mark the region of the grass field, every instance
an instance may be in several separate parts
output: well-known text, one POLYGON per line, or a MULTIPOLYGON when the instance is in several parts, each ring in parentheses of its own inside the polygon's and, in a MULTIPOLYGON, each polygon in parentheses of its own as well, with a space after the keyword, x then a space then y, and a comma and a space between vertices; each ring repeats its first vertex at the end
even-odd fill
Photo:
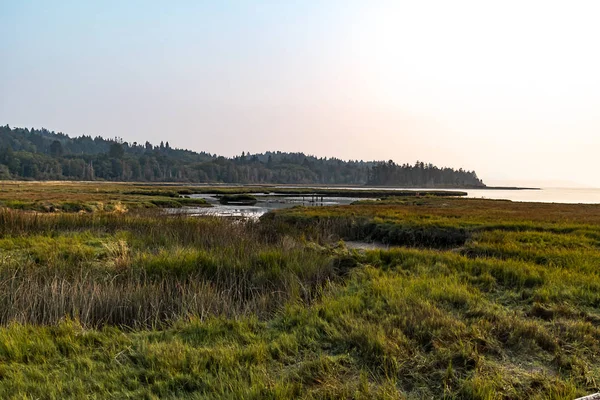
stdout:
POLYGON ((467 194, 459 191, 438 191, 434 190, 418 191, 394 191, 373 189, 366 190, 290 187, 260 186, 190 186, 162 183, 126 183, 97 181, 83 182, 49 181, 42 182, 26 181, 0 181, 0 206, 12 209, 41 212, 89 212, 102 211, 106 212, 135 210, 157 208, 178 208, 186 206, 211 206, 204 199, 188 197, 193 194, 238 195, 244 196, 254 193, 269 193, 275 195, 308 195, 371 198, 381 198, 393 195, 398 198, 421 196, 462 196, 467 194))
POLYGON ((27 211, 46 212, 125 212, 131 210, 158 208, 179 208, 185 206, 203 207, 210 206, 204 199, 196 199, 186 197, 191 191, 183 187, 177 187, 142 184, 138 185, 107 182, 37 182, 15 181, 0 181, 0 207, 27 211))
POLYGON ((0 201, 108 202, 118 194, 123 210, 98 208, 90 212, 46 212, 0 208, 0 398, 315 398, 570 399, 600 391, 600 207, 592 205, 562 205, 442 198, 395 199, 344 206, 283 209, 255 221, 169 216, 131 204, 150 198, 178 198, 180 188, 104 184, 94 197, 76 185, 11 187, 1 192, 0 201), (390 245, 390 250, 349 250, 343 240, 376 241, 390 245))

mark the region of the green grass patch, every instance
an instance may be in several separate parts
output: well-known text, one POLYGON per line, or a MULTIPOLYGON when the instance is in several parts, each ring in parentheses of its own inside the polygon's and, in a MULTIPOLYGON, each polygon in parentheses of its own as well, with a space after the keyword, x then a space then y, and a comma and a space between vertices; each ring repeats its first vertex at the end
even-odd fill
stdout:
MULTIPOLYGON (((294 208, 270 214, 258 221, 171 216, 154 209, 122 213, 98 212, 46 212, 0 209, 0 398, 225 398, 319 399, 326 398, 570 399, 600 391, 600 232, 597 207, 422 198, 413 200, 372 202, 343 207, 294 208), (378 241, 392 246, 385 250, 352 250, 339 238, 378 241)), ((143 196, 147 202, 157 199, 183 200, 177 197, 143 196)))

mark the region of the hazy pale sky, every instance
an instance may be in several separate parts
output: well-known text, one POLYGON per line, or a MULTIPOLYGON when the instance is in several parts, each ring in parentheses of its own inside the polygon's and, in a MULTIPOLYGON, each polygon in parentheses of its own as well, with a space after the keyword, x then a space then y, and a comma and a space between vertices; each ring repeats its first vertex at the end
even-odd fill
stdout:
POLYGON ((348 159, 392 159, 401 163, 422 160, 438 165, 474 169, 487 184, 520 183, 600 185, 600 1, 379 1, 375 0, 169 1, 0 1, 0 124, 51 129, 75 136, 84 134, 120 137, 129 142, 168 140, 172 146, 227 155, 270 150, 296 151, 348 159))

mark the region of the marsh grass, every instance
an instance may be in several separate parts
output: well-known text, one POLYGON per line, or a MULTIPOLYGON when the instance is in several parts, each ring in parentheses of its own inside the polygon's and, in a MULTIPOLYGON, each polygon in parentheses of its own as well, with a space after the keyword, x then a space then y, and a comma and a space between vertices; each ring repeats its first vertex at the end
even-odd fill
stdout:
POLYGON ((4 235, 0 247, 6 254, 0 263, 0 325, 15 321, 42 325, 56 323, 66 316, 79 321, 85 326, 115 325, 133 327, 151 326, 156 327, 183 317, 214 315, 237 316, 251 313, 263 317, 270 315, 289 300, 312 302, 322 285, 335 277, 334 264, 327 254, 306 248, 291 238, 275 241, 264 237, 258 227, 251 223, 241 223, 218 218, 194 219, 161 216, 73 215, 36 215, 5 211, 0 213, 4 235))
POLYGON ((504 202, 440 199, 370 202, 344 207, 296 208, 276 212, 258 221, 168 216, 149 210, 124 213, 34 213, 0 209, 0 398, 313 398, 570 399, 600 391, 600 208, 591 206, 538 205, 504 202), (387 250, 360 251, 348 249, 340 238, 389 241, 404 245, 387 250))
POLYGON ((515 203, 506 201, 443 198, 423 198, 414 200, 391 199, 380 201, 361 201, 349 206, 315 207, 297 207, 275 211, 263 217, 270 223, 305 235, 312 240, 324 242, 340 239, 353 240, 375 241, 390 245, 447 249, 464 245, 474 234, 487 231, 522 232, 532 232, 566 234, 580 232, 598 241, 597 227, 600 222, 600 205, 543 204, 539 203, 515 203))
POLYGON ((178 208, 187 206, 200 207, 210 207, 209 203, 202 199, 185 197, 194 194, 213 194, 227 196, 248 196, 254 193, 269 193, 277 195, 307 195, 376 198, 393 196, 392 198, 408 198, 420 196, 463 196, 467 193, 452 191, 402 191, 337 189, 291 188, 268 186, 225 186, 221 185, 209 186, 188 186, 180 184, 156 183, 127 183, 98 181, 80 182, 58 181, 0 181, 0 205, 7 208, 39 212, 72 212, 121 211, 155 208, 178 208))
POLYGON ((24 182, 0 181, 0 206, 11 209, 46 213, 113 212, 125 212, 131 210, 158 208, 180 208, 185 206, 204 207, 211 205, 203 199, 183 197, 192 192, 184 187, 176 188, 169 186, 115 183, 109 182, 24 182))

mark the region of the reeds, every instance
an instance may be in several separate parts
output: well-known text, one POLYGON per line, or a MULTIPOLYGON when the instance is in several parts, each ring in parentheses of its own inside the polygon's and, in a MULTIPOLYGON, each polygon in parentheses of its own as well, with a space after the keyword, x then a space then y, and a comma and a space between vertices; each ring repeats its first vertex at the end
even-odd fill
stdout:
POLYGON ((263 234, 264 228, 251 221, 244 222, 215 218, 192 219, 179 216, 169 217, 162 215, 67 214, 45 215, 3 210, 0 215, 2 237, 0 247, 4 247, 6 256, 0 260, 0 323, 5 325, 13 321, 35 324, 54 324, 67 317, 78 320, 85 326, 100 326, 106 324, 134 327, 158 327, 180 318, 222 315, 229 317, 253 314, 265 318, 289 301, 311 302, 325 283, 336 277, 334 263, 328 255, 307 248, 290 237, 273 238, 263 234))

